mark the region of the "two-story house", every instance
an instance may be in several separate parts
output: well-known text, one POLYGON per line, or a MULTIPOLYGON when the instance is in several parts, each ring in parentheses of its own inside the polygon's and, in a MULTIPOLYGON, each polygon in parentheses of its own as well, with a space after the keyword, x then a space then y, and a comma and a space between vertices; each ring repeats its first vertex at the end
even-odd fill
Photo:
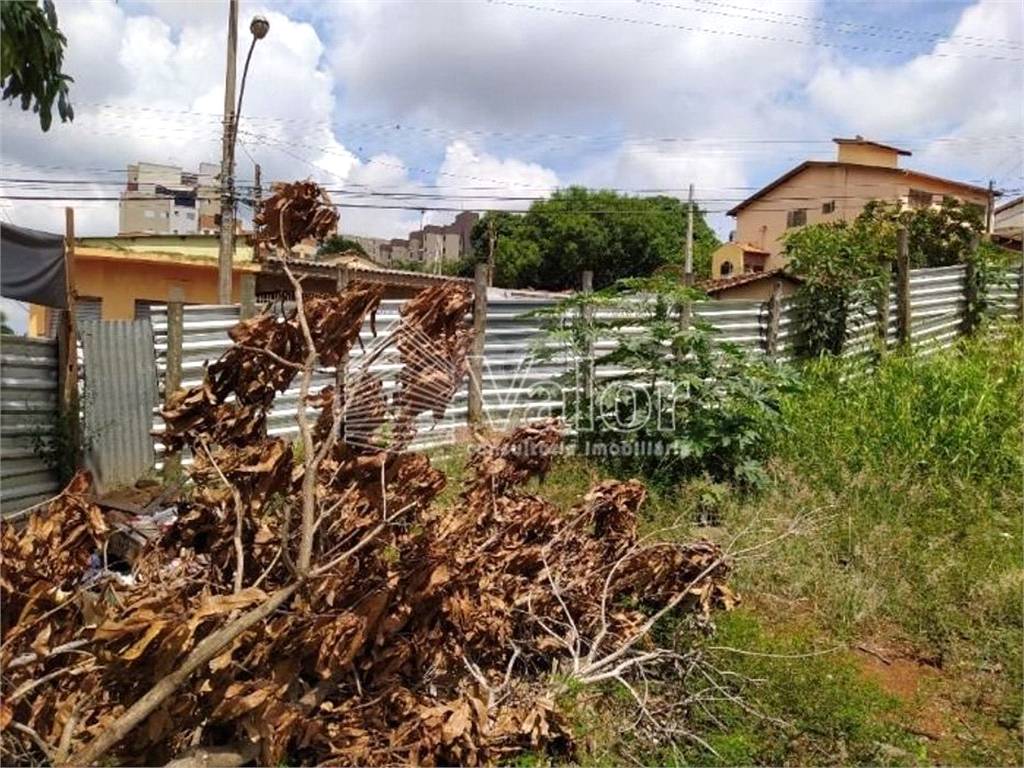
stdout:
POLYGON ((912 155, 909 151, 867 140, 858 136, 852 139, 836 138, 837 156, 834 161, 807 160, 773 181, 731 209, 728 214, 736 219, 734 241, 725 244, 712 255, 712 279, 743 273, 767 271, 785 266, 783 235, 803 225, 856 218, 870 200, 899 201, 910 208, 939 204, 944 197, 951 197, 980 206, 988 212, 992 209, 993 192, 986 188, 947 179, 899 167, 899 158, 912 155))

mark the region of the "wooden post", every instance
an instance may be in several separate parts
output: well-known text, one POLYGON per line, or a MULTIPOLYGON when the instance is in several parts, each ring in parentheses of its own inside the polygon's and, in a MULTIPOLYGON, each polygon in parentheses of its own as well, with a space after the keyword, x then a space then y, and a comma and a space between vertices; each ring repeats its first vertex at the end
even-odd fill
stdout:
POLYGON ((60 413, 66 424, 75 455, 74 464, 76 470, 82 466, 82 450, 80 412, 78 393, 79 378, 77 345, 78 333, 76 312, 75 243, 74 209, 69 207, 65 209, 66 232, 64 253, 67 309, 61 314, 58 329, 58 352, 59 364, 58 377, 60 413))
MULTIPOLYGON (((583 369, 582 374, 583 392, 588 408, 592 407, 594 388, 594 343, 592 334, 593 324, 593 307, 587 302, 581 308, 581 318, 584 328, 585 339, 583 369)), ((593 270, 586 270, 582 273, 581 288, 584 296, 590 296, 593 292, 593 270)))
POLYGON ((980 320, 978 309, 979 298, 977 280, 976 257, 979 245, 979 236, 975 235, 972 240, 968 257, 965 264, 964 292, 965 298, 965 308, 962 320, 962 332, 965 336, 973 333, 980 320))
POLYGON ((881 291, 878 303, 878 312, 879 318, 877 332, 881 345, 881 351, 883 355, 888 347, 888 334, 890 310, 890 300, 893 265, 892 260, 882 260, 882 272, 881 291))
MULTIPOLYGON (((172 300, 167 304, 167 344, 166 365, 164 383, 164 405, 169 405, 174 395, 181 386, 184 326, 184 302, 172 300)), ((164 474, 169 479, 175 479, 181 475, 181 457, 178 452, 170 453, 165 450, 164 459, 164 474)))
POLYGON ((348 268, 343 266, 338 266, 336 272, 336 288, 339 293, 343 292, 347 287, 350 281, 350 272, 348 268))
POLYGON ((898 338, 900 343, 905 345, 910 343, 911 337, 912 314, 910 292, 910 269, 908 232, 906 228, 900 228, 898 232, 897 277, 898 327, 898 338))
POLYGON ((1024 264, 1018 272, 1017 293, 1017 311, 1018 321, 1024 322, 1024 264))
POLYGON ((766 352, 769 358, 773 360, 777 358, 780 323, 782 288, 782 280, 776 280, 773 284, 772 293, 768 303, 768 315, 766 337, 766 352))
MULTIPOLYGON (((337 414, 343 414, 346 402, 346 386, 347 368, 350 358, 349 352, 346 351, 336 366, 335 375, 335 395, 338 406, 333 412, 337 414)), ((351 279, 349 267, 339 265, 336 269, 336 290, 339 295, 346 291, 351 279)), ((345 418, 339 418, 340 423, 338 427, 338 442, 345 442, 345 418)))
POLYGON ((252 317, 256 312, 256 275, 252 273, 243 273, 240 278, 240 315, 241 319, 246 319, 252 317))
POLYGON ((482 384, 487 312, 487 286, 489 270, 488 263, 478 262, 475 266, 473 317, 474 338, 470 359, 470 370, 468 413, 468 420, 471 428, 479 428, 483 422, 483 407, 482 384))

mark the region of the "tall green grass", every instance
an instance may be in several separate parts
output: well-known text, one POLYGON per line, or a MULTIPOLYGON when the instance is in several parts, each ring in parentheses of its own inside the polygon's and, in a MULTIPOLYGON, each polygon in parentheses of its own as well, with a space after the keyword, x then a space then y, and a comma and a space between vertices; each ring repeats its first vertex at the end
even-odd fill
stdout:
MULTIPOLYGON (((1019 325, 964 340, 953 349, 926 356, 892 354, 872 372, 856 371, 844 362, 822 361, 804 370, 801 389, 782 403, 787 433, 774 448, 771 489, 755 498, 733 494, 722 503, 723 529, 708 532, 722 541, 743 530, 767 538, 799 518, 813 521, 802 533, 777 544, 758 559, 736 562, 735 581, 746 601, 739 615, 722 620, 714 642, 752 652, 775 652, 789 643, 836 644, 851 651, 795 663, 739 656, 735 668, 765 680, 750 696, 766 714, 791 722, 804 735, 790 743, 745 714, 733 712, 725 729, 707 737, 735 763, 774 763, 812 760, 822 763, 929 762, 930 757, 916 752, 886 725, 892 721, 912 723, 915 706, 948 708, 956 762, 968 764, 1020 764, 1024 639, 1024 346, 1019 325), (907 713, 879 714, 864 683, 849 671, 864 640, 939 668, 940 684, 926 695, 943 701, 904 702, 907 713), (876 751, 879 742, 900 748, 886 756, 876 751), (755 631, 736 631, 750 622, 771 634, 755 631)), ((692 484, 681 487, 671 503, 653 507, 652 529, 692 506, 701 489, 692 484)), ((721 760, 708 753, 691 757, 706 764, 721 760)))
POLYGON ((976 742, 962 757, 967 762, 1019 761, 1024 657, 1024 448, 1024 347, 1019 325, 967 339, 952 349, 927 356, 892 355, 873 373, 854 375, 846 365, 822 361, 804 371, 804 388, 782 405, 790 433, 776 448, 774 487, 757 501, 736 503, 726 523, 736 530, 756 519, 774 518, 784 521, 808 513, 819 522, 813 531, 784 543, 763 561, 739 565, 737 575, 743 590, 756 601, 768 597, 773 610, 761 614, 771 624, 786 623, 785 605, 839 642, 870 636, 897 648, 911 648, 918 657, 941 668, 952 684, 952 705, 995 741, 976 742))
POLYGON ((957 347, 928 356, 890 355, 873 374, 851 376, 851 370, 841 362, 824 361, 808 366, 804 373, 805 390, 785 404, 785 417, 794 437, 779 446, 779 455, 792 460, 802 472, 836 483, 846 475, 865 471, 900 479, 942 475, 962 481, 1021 483, 1022 400, 1022 347, 1020 329, 1012 327, 961 342, 957 347))

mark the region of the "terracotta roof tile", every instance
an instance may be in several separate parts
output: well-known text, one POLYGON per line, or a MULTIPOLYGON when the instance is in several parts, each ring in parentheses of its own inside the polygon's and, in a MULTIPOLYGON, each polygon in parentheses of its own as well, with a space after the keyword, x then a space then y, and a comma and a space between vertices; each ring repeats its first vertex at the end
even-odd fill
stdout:
POLYGON ((798 277, 785 273, 783 268, 776 268, 769 271, 745 273, 719 279, 700 282, 696 286, 710 295, 720 292, 727 289, 749 284, 762 280, 777 278, 787 279, 794 282, 802 282, 798 277))

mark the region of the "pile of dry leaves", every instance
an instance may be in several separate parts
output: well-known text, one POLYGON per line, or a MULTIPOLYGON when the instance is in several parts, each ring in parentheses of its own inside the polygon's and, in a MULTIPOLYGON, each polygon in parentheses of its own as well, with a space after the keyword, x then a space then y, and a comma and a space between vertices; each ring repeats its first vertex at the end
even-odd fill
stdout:
MULTIPOLYGON (((132 577, 82 583, 82 574, 104 546, 111 529, 99 510, 85 499, 87 480, 81 477, 22 530, 2 526, 2 754, 6 762, 46 760, 54 764, 196 764, 481 765, 506 761, 525 748, 570 760, 574 741, 553 701, 561 679, 587 683, 620 678, 660 658, 648 635, 654 620, 666 610, 704 612, 735 600, 724 583, 729 568, 719 547, 708 543, 650 545, 637 537, 637 510, 647 494, 638 481, 600 483, 567 514, 532 490, 531 481, 546 474, 562 434, 555 420, 523 425, 470 457, 457 503, 436 505, 447 478, 422 454, 399 449, 379 450, 345 440, 344 417, 360 398, 373 398, 381 421, 411 432, 425 390, 450 396, 464 374, 472 334, 464 317, 471 301, 464 288, 451 284, 429 290, 407 305, 395 340, 404 353, 398 395, 389 400, 372 386, 349 382, 336 402, 336 386, 308 395, 308 408, 321 411, 304 426, 313 448, 297 460, 291 443, 266 435, 266 409, 295 376, 306 376, 307 346, 298 311, 284 318, 262 316, 243 321, 231 333, 236 345, 210 369, 202 385, 178 395, 165 411, 168 445, 191 448, 193 491, 179 503, 177 519, 147 544, 132 565, 132 577)), ((341 362, 381 297, 372 286, 353 285, 341 296, 306 301, 306 320, 322 366, 341 362)))
POLYGON ((265 244, 274 249, 280 246, 286 254, 292 247, 308 238, 321 241, 334 232, 337 226, 338 214, 326 192, 312 181, 300 181, 292 183, 278 183, 273 186, 273 195, 265 201, 254 217, 254 225, 257 231, 250 239, 252 246, 265 244))

